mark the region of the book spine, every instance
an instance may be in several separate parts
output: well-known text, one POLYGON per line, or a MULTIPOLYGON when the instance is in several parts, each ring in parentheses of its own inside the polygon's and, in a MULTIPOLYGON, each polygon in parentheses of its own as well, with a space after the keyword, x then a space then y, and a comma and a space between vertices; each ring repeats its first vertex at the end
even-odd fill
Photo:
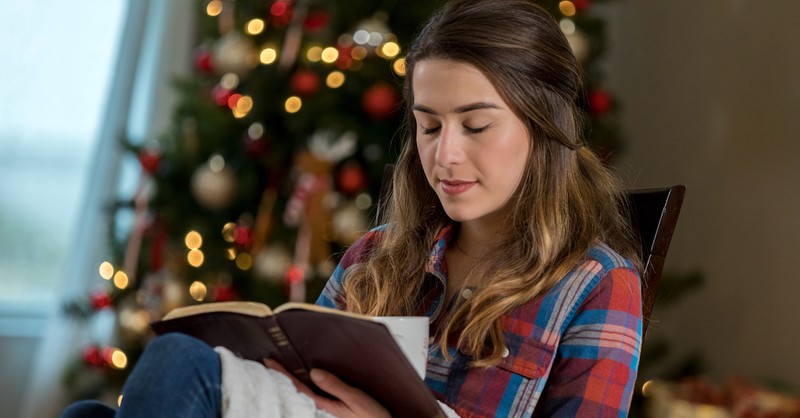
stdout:
POLYGON ((302 382, 308 385, 311 385, 310 371, 304 363, 281 328, 274 316, 267 316, 264 323, 268 334, 279 351, 281 358, 275 359, 288 371, 302 382))

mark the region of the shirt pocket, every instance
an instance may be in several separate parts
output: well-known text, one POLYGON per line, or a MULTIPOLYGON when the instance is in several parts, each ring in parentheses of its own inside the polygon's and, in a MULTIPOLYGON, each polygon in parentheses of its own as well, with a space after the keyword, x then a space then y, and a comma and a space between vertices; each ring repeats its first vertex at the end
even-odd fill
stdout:
POLYGON ((456 361, 454 375, 463 373, 463 377, 452 382, 447 400, 462 417, 482 418, 487 417, 530 417, 539 398, 553 359, 554 349, 537 341, 531 341, 517 335, 505 333, 508 354, 498 365, 486 368, 461 368, 460 360, 467 360, 461 352, 456 361))
POLYGON ((504 333, 505 340, 507 348, 506 355, 498 365, 497 367, 522 376, 528 379, 538 379, 545 376, 549 371, 554 355, 555 349, 537 340, 532 340, 516 334, 504 333))

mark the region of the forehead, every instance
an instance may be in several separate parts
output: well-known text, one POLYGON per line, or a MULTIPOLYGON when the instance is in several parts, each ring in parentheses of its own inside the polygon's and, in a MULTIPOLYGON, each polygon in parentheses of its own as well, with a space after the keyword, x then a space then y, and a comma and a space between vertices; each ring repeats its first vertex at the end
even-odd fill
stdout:
POLYGON ((470 103, 479 102, 494 102, 500 106, 506 107, 499 94, 490 80, 477 68, 473 65, 457 61, 440 59, 431 59, 418 62, 413 69, 412 80, 412 87, 415 104, 421 104, 426 106, 451 108, 470 103))

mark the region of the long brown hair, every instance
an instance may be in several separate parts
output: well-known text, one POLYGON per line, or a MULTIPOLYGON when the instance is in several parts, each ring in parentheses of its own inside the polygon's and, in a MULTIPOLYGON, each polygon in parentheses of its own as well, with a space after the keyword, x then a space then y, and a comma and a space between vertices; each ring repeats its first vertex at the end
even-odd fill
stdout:
POLYGON ((439 342, 445 350, 452 341, 463 351, 471 355, 475 366, 495 365, 501 358, 505 344, 499 321, 501 315, 545 293, 576 266, 599 239, 638 265, 638 251, 623 212, 624 201, 618 180, 582 142, 582 115, 575 103, 582 86, 582 71, 558 25, 546 11, 527 0, 455 0, 448 3, 428 21, 412 44, 406 57, 406 78, 404 87, 406 138, 393 178, 393 194, 384 219, 389 226, 367 260, 348 270, 344 284, 347 309, 370 315, 405 315, 418 314, 427 258, 439 230, 451 222, 425 178, 416 146, 415 131, 416 122, 410 108, 413 104, 413 71, 418 62, 428 59, 447 59, 472 65, 484 74, 516 115, 526 124, 532 144, 527 166, 512 201, 505 237, 493 253, 502 256, 480 262, 470 277, 483 277, 473 295, 449 316, 442 329, 439 342))

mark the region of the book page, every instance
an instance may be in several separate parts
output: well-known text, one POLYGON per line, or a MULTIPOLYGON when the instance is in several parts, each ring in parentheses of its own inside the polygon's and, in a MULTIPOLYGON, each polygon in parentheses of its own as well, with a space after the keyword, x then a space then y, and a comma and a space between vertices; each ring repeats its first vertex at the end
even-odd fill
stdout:
POLYGON ((271 315, 272 311, 267 305, 256 302, 233 301, 231 302, 223 302, 205 303, 181 307, 174 309, 165 315, 161 320, 166 320, 194 315, 203 313, 214 312, 231 312, 260 317, 271 315))

